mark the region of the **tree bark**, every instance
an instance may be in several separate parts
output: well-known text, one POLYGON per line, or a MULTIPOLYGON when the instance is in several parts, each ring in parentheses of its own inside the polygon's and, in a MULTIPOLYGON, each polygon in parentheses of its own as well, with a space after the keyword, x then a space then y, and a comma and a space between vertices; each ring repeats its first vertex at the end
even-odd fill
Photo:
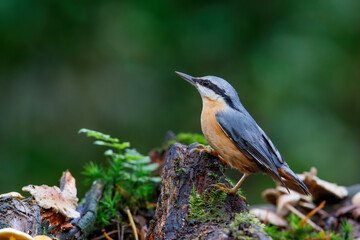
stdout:
POLYGON ((30 198, 24 199, 8 196, 0 198, 0 229, 5 228, 13 228, 26 233, 32 236, 37 235, 41 233, 41 224, 40 209, 36 202, 35 202, 30 198))
POLYGON ((241 222, 235 220, 236 215, 240 216, 239 213, 247 213, 248 211, 246 202, 239 195, 223 195, 223 201, 215 206, 214 203, 220 199, 211 199, 211 197, 220 197, 222 193, 217 193, 215 188, 209 186, 212 184, 222 183, 231 188, 231 185, 224 176, 224 166, 220 160, 216 157, 206 153, 190 152, 198 144, 193 144, 189 146, 178 144, 174 144, 169 150, 167 154, 162 173, 162 182, 161 193, 157 205, 155 217, 150 224, 147 239, 237 239, 240 237, 251 239, 271 239, 263 231, 260 227, 248 222, 241 222), (201 198, 201 204, 197 207, 190 199, 194 199, 194 195, 201 198))

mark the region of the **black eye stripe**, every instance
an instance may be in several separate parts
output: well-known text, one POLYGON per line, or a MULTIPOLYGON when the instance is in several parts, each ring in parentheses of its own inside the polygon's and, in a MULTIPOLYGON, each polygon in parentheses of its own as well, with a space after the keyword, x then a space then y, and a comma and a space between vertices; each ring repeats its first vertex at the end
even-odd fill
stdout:
POLYGON ((216 85, 211 82, 212 81, 200 79, 199 83, 203 86, 210 89, 216 93, 217 94, 223 97, 227 104, 232 108, 236 110, 239 110, 234 104, 230 97, 226 94, 225 90, 224 90, 220 88, 216 85))
POLYGON ((212 83, 208 80, 201 80, 200 83, 202 86, 209 87, 211 84, 212 83))

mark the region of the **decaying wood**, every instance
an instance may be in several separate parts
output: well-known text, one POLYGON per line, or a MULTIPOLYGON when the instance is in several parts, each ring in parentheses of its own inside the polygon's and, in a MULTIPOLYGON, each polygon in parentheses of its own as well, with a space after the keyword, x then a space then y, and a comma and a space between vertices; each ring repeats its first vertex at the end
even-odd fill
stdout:
POLYGON ((74 219, 70 223, 74 225, 74 228, 69 231, 61 235, 61 239, 86 239, 87 235, 92 231, 96 218, 98 201, 99 201, 102 195, 103 189, 103 183, 100 181, 94 181, 91 188, 85 195, 85 200, 82 204, 78 206, 77 210, 80 214, 80 218, 74 219))
MULTIPOLYGON (((46 222, 51 217, 55 221, 60 221, 61 224, 65 222, 64 219, 58 219, 61 215, 51 211, 42 209, 32 197, 26 198, 21 198, 10 196, 0 197, 0 229, 5 228, 13 228, 33 236, 35 236, 43 233, 46 222)), ((86 193, 85 200, 77 209, 81 217, 72 220, 72 221, 59 227, 55 227, 53 226, 50 219, 50 225, 49 232, 52 228, 51 234, 58 239, 64 240, 69 239, 86 239, 86 236, 93 230, 93 226, 95 222, 98 202, 102 194, 103 184, 99 181, 95 181, 90 191, 86 193), (71 226, 67 230, 67 225, 71 226)))
POLYGON ((5 228, 13 228, 26 233, 32 236, 40 234, 42 230, 41 228, 41 224, 40 209, 36 202, 31 199, 32 198, 22 199, 10 196, 0 197, 0 229, 5 228))
MULTIPOLYGON (((235 214, 245 211, 248 211, 246 203, 237 195, 227 195, 223 203, 219 206, 219 210, 223 212, 222 219, 199 221, 189 219, 189 198, 192 194, 193 186, 200 195, 216 189, 209 186, 212 184, 223 183, 228 187, 232 187, 226 179, 223 172, 223 165, 219 159, 206 153, 189 152, 197 145, 195 144, 188 146, 178 144, 174 144, 169 150, 163 168, 161 194, 158 201, 155 216, 150 225, 146 239, 235 239, 234 226, 231 230, 230 224, 234 221, 235 214)), ((270 239, 265 233, 259 230, 257 226, 252 226, 248 223, 244 223, 236 226, 237 238, 239 233, 252 239, 270 239), (254 229, 251 231, 245 231, 250 227, 254 229)), ((207 211, 205 206, 205 212, 207 211)))

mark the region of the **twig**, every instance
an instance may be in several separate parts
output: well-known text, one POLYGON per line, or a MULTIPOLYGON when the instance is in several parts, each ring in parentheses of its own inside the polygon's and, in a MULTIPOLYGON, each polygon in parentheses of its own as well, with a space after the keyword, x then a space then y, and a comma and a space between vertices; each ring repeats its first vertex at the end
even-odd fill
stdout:
POLYGON ((146 204, 147 207, 151 207, 156 208, 157 207, 157 203, 146 203, 146 204))
POLYGON ((121 228, 121 236, 120 240, 123 240, 124 238, 125 226, 124 224, 121 228))
MULTIPOLYGON (((104 235, 100 235, 102 236, 99 236, 91 239, 94 240, 100 240, 104 238, 106 238, 106 236, 104 235)), ((118 232, 118 230, 114 230, 107 233, 108 236, 113 234, 117 232, 118 232)))
POLYGON ((333 234, 334 233, 329 234, 329 236, 326 236, 326 235, 323 229, 321 229, 321 233, 324 240, 330 240, 333 234))
POLYGON ((138 236, 135 224, 133 219, 129 208, 127 206, 125 209, 127 213, 130 223, 131 226, 133 230, 135 238, 135 240, 138 240, 138 236))
POLYGON ((103 234, 107 240, 115 240, 109 236, 105 231, 106 230, 103 230, 103 234))
POLYGON ((129 195, 128 191, 127 191, 118 184, 117 183, 115 184, 117 189, 119 193, 124 195, 129 196, 129 195))
POLYGON ((303 218, 302 219, 299 223, 298 225, 301 227, 302 227, 309 221, 311 217, 315 214, 321 209, 324 207, 325 203, 325 201, 322 201, 319 205, 319 206, 314 209, 303 218))
POLYGON ((120 235, 121 233, 119 220, 117 220, 117 227, 118 239, 120 239, 120 235))
MULTIPOLYGON (((289 210, 295 214, 302 219, 303 219, 307 217, 295 208, 292 205, 288 204, 287 206, 289 210)), ((307 223, 317 230, 320 231, 321 229, 320 227, 315 224, 315 223, 310 220, 308 220, 307 223)))

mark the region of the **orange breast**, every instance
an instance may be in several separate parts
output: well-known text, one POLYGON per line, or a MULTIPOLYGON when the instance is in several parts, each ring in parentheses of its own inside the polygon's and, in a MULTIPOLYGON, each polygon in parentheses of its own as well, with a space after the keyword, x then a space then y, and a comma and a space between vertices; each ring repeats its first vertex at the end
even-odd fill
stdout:
POLYGON ((251 173, 258 172, 260 170, 254 160, 248 159, 235 145, 227 136, 223 131, 219 125, 216 119, 215 114, 219 111, 225 109, 226 106, 224 100, 216 101, 212 100, 208 98, 203 98, 203 107, 201 117, 201 125, 203 133, 207 141, 212 148, 231 166, 235 168, 244 173, 251 173))

